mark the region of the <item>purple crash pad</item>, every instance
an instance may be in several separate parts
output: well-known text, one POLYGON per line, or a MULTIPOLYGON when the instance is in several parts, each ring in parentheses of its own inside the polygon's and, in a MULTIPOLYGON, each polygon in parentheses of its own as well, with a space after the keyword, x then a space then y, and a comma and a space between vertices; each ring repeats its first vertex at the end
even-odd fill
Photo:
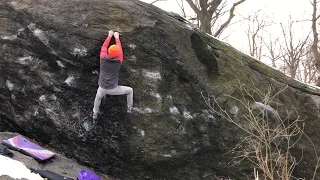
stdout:
POLYGON ((101 178, 95 174, 88 170, 84 169, 85 170, 82 170, 78 173, 77 180, 101 180, 101 178))
POLYGON ((2 141, 2 145, 3 144, 7 146, 11 149, 19 151, 34 158, 39 161, 43 161, 47 160, 51 158, 55 155, 53 152, 47 150, 36 144, 35 144, 24 137, 20 135, 19 135, 12 138, 5 140, 2 141))

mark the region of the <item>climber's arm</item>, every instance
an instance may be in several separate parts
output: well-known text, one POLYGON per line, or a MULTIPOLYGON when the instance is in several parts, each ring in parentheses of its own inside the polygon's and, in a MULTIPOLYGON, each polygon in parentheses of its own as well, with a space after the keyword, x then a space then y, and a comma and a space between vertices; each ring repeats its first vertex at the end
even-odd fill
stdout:
POLYGON ((121 62, 122 64, 123 60, 123 52, 121 42, 119 37, 119 33, 117 32, 115 32, 114 35, 116 43, 116 45, 120 47, 120 53, 118 57, 118 58, 121 62))
POLYGON ((109 34, 107 38, 106 38, 101 48, 100 56, 100 60, 104 57, 108 55, 108 47, 111 39, 114 33, 111 29, 109 32, 109 34))

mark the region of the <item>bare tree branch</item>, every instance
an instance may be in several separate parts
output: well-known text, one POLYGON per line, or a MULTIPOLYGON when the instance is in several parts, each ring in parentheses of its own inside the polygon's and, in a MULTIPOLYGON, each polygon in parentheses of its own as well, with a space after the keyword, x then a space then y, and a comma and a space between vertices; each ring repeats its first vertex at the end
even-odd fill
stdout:
POLYGON ((149 4, 153 4, 152 5, 155 3, 159 1, 167 1, 165 0, 155 0, 149 4))
POLYGON ((266 27, 271 25, 272 24, 272 20, 270 20, 270 18, 265 15, 260 16, 260 10, 255 13, 251 13, 253 14, 252 16, 248 18, 248 28, 246 33, 247 35, 249 46, 250 54, 251 56, 256 58, 259 60, 261 60, 262 56, 263 38, 263 34, 265 30, 266 27))
POLYGON ((182 12, 184 18, 188 17, 187 16, 185 11, 184 4, 184 2, 183 4, 184 0, 181 0, 181 4, 177 1, 179 0, 176 0, 176 1, 180 8, 182 12))
POLYGON ((239 0, 238 2, 234 3, 230 10, 230 12, 229 17, 225 23, 223 23, 214 35, 216 37, 220 34, 221 34, 224 29, 225 28, 226 28, 229 23, 230 23, 232 19, 235 15, 234 14, 235 7, 242 3, 246 1, 247 0, 239 0))
POLYGON ((200 11, 196 5, 194 4, 192 0, 186 0, 190 6, 197 15, 201 12, 200 11))
POLYGON ((217 9, 220 4, 221 4, 222 0, 214 0, 212 1, 208 4, 208 8, 209 6, 208 12, 209 14, 213 14, 217 9))
POLYGON ((264 41, 264 44, 267 49, 269 53, 269 56, 266 56, 270 59, 272 63, 272 67, 277 68, 277 64, 276 63, 281 57, 281 56, 280 52, 277 52, 277 49, 281 48, 279 46, 280 42, 279 44, 279 38, 273 39, 275 38, 271 38, 272 36, 269 32, 269 40, 268 42, 264 41))
POLYGON ((225 0, 224 3, 218 8, 216 10, 212 15, 211 26, 212 27, 216 24, 219 18, 224 15, 228 12, 227 10, 223 11, 227 5, 227 3, 225 0))

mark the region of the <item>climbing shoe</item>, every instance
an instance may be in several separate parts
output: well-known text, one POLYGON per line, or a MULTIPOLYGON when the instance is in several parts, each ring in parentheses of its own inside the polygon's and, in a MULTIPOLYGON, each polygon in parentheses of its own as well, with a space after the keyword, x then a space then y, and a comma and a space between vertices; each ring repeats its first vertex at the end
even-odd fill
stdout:
POLYGON ((95 122, 98 118, 98 115, 94 113, 93 113, 92 117, 95 122))
POLYGON ((132 113, 138 113, 138 109, 136 108, 131 108, 131 110, 127 109, 127 113, 131 114, 132 113))

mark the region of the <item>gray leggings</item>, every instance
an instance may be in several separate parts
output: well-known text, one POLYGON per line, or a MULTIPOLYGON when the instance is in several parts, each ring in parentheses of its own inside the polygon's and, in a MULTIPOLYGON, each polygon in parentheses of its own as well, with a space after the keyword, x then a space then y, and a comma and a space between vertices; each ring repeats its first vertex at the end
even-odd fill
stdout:
POLYGON ((132 107, 133 103, 133 90, 131 87, 123 86, 119 86, 113 89, 104 89, 99 86, 97 93, 95 98, 93 111, 95 114, 99 112, 99 108, 101 103, 101 99, 106 95, 108 94, 111 95, 122 95, 126 94, 127 96, 127 105, 128 107, 132 107))

